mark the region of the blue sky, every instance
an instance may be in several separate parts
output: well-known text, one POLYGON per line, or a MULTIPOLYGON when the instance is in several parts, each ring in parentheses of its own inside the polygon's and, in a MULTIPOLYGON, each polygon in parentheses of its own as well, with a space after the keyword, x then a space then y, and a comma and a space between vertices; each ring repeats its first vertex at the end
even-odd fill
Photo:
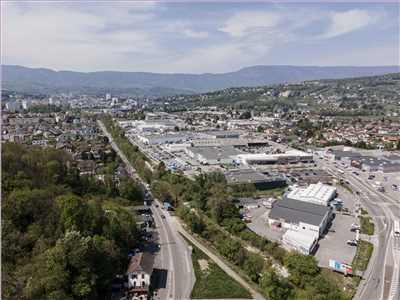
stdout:
POLYGON ((91 71, 108 70, 131 71, 201 73, 210 72, 214 73, 234 71, 247 66, 258 65, 314 65, 325 66, 348 65, 358 66, 385 65, 399 65, 399 5, 394 3, 379 4, 369 3, 311 3, 305 4, 283 3, 250 3, 228 2, 212 3, 107 2, 96 3, 90 2, 15 2, 2 2, 1 32, 2 36, 2 63, 51 68, 58 70, 91 71))

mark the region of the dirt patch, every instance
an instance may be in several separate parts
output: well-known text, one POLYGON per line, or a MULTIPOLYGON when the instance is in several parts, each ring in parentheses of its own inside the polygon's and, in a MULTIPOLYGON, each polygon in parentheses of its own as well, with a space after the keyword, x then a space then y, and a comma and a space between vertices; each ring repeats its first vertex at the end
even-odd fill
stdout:
POLYGON ((201 271, 205 271, 208 270, 209 266, 208 260, 204 259, 199 259, 198 261, 201 271))

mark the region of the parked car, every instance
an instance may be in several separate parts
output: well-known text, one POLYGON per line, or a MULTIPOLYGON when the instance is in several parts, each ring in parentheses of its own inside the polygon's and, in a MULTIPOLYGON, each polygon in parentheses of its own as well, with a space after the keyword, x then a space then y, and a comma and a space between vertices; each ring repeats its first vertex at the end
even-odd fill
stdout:
POLYGON ((356 240, 348 240, 346 243, 351 246, 357 246, 358 244, 356 240))

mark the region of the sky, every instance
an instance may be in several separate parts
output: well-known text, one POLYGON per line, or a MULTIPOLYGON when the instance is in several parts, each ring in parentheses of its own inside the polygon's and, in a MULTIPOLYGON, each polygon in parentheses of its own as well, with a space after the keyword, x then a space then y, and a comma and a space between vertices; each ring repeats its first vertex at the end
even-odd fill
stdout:
POLYGON ((245 67, 256 65, 369 66, 378 65, 399 65, 399 3, 327 3, 317 2, 304 4, 283 2, 277 3, 210 2, 144 2, 123 1, 103 2, 54 1, 1 1, 1 59, 3 64, 89 72, 103 70, 175 73, 218 73, 235 71, 245 67))

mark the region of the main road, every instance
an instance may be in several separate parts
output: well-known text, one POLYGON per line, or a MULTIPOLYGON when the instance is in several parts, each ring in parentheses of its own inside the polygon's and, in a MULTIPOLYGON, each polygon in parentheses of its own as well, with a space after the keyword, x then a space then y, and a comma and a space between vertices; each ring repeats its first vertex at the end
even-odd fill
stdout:
MULTIPOLYGON (((157 298, 162 299, 190 299, 190 295, 195 281, 195 276, 193 271, 190 248, 186 242, 179 233, 172 218, 168 214, 164 214, 158 201, 152 201, 151 208, 159 237, 160 250, 155 257, 155 267, 159 269, 166 270, 167 278, 164 286, 157 291, 157 298)), ((146 185, 138 175, 136 171, 125 155, 119 148, 102 122, 98 121, 99 126, 108 139, 111 145, 124 163, 130 176, 141 183, 144 190, 147 190, 146 185)), ((147 192, 151 195, 150 191, 147 192)))
POLYGON ((367 269, 364 273, 363 278, 354 299, 359 300, 391 300, 400 299, 400 295, 399 290, 400 286, 399 282, 400 278, 400 241, 399 237, 394 237, 392 228, 394 219, 400 220, 400 199, 395 199, 375 190, 361 175, 357 175, 353 173, 354 169, 350 168, 343 168, 328 161, 320 160, 317 162, 325 169, 332 174, 350 183, 353 189, 358 191, 357 200, 363 204, 373 218, 376 225, 375 234, 372 238, 374 245, 374 250, 367 269), (392 209, 394 207, 399 209, 392 209))

